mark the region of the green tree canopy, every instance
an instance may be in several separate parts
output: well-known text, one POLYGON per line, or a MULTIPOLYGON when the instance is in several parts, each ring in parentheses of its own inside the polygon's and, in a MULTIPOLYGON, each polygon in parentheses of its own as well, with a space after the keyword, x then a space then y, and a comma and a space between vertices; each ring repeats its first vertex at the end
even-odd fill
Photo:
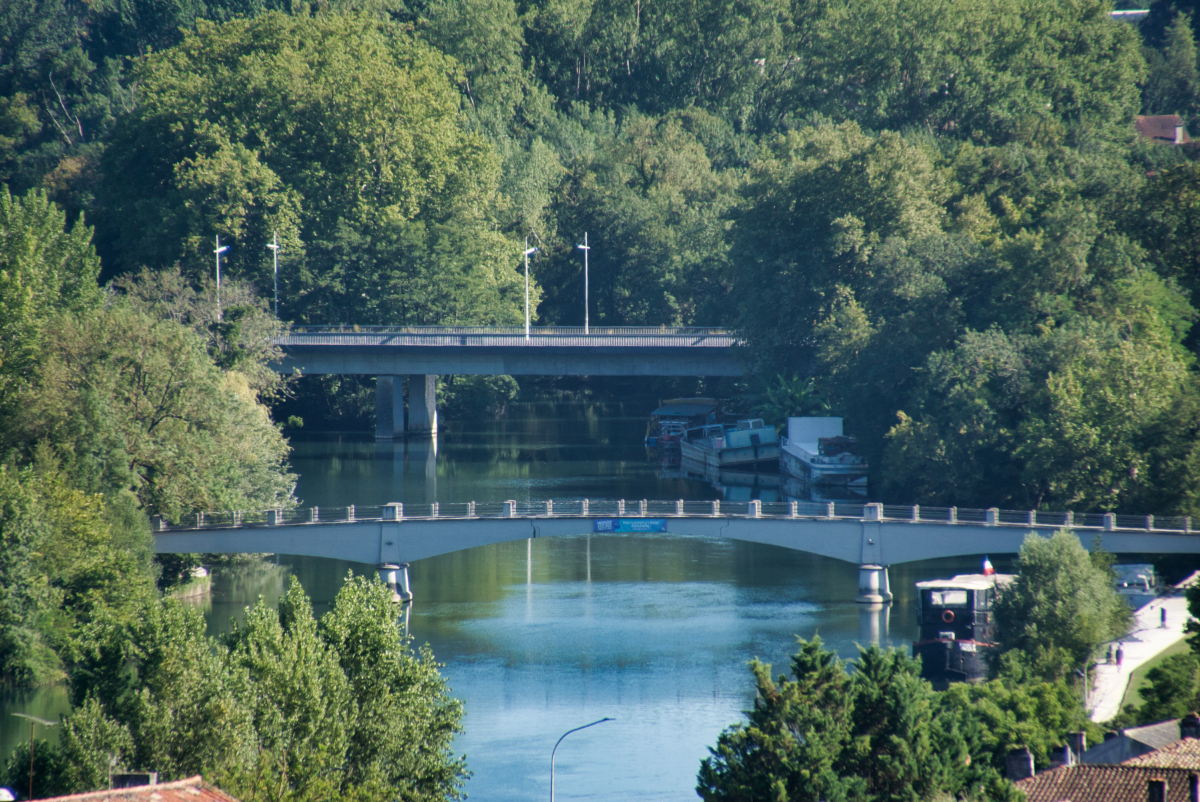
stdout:
MULTIPOLYGON (((323 622, 316 621, 310 601, 294 578, 276 610, 260 601, 221 643, 207 637, 201 614, 173 600, 146 603, 136 621, 99 621, 95 646, 71 673, 71 689, 77 708, 63 720, 63 737, 57 747, 47 746, 52 775, 41 780, 50 792, 69 793, 107 787, 110 768, 155 766, 165 780, 203 774, 239 798, 253 802, 347 798, 369 802, 401 799, 421 802, 461 798, 466 762, 451 752, 451 741, 461 722, 462 705, 451 698, 428 650, 413 651, 398 627, 390 593, 380 582, 350 577, 323 622)), ((18 785, 28 779, 27 754, 9 761, 7 781, 18 785)))
POLYGON ((1062 529, 1048 539, 1030 533, 1023 543, 1018 563, 1018 577, 999 596, 994 609, 1002 653, 1015 653, 1010 658, 1022 663, 1035 675, 1055 680, 1069 677, 1074 669, 1084 667, 1090 660, 1096 647, 1123 634, 1133 617, 1128 605, 1113 589, 1110 573, 1093 562, 1076 535, 1062 529))
POLYGON ((330 316, 359 314, 358 322, 389 323, 389 309, 419 285, 427 272, 454 265, 486 308, 514 301, 518 249, 493 230, 500 166, 487 141, 462 129, 459 118, 455 63, 396 25, 362 14, 329 12, 306 17, 272 13, 218 25, 202 23, 175 48, 143 59, 134 75, 139 84, 138 107, 121 121, 105 156, 102 213, 97 215, 106 257, 117 270, 168 267, 178 261, 193 279, 212 271, 214 235, 231 245, 226 271, 269 287, 270 254, 264 246, 277 231, 282 245, 286 307, 294 317, 341 323, 330 316), (393 269, 388 260, 399 248, 419 269, 393 269))

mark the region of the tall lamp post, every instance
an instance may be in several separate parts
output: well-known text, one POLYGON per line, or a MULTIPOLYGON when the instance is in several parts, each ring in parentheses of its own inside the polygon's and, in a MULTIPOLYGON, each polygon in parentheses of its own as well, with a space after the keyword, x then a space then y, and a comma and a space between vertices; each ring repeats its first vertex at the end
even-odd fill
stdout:
POLYGON ((217 317, 218 321, 222 319, 221 302, 220 294, 221 288, 221 279, 220 266, 221 254, 229 250, 229 246, 221 246, 218 234, 216 236, 216 246, 214 251, 216 264, 216 289, 217 311, 217 317))
POLYGON ((530 341, 530 290, 529 267, 529 256, 537 251, 536 247, 530 248, 528 234, 525 238, 524 260, 525 262, 525 339, 530 341))
POLYGON ((604 722, 616 720, 609 717, 606 717, 601 719, 579 727, 570 730, 565 733, 558 739, 552 752, 551 765, 551 802, 554 802, 555 763, 554 765, 555 754, 559 745, 568 735, 604 722))
POLYGON ((29 790, 29 799, 33 799, 34 765, 34 730, 36 723, 48 727, 54 726, 58 723, 28 714, 20 713, 13 713, 14 716, 24 718, 30 720, 31 724, 30 757, 29 790))
POLYGON ((276 318, 278 319, 278 255, 280 248, 277 241, 277 232, 273 232, 273 241, 265 246, 273 251, 274 279, 274 310, 276 318))
POLYGON ((584 332, 586 336, 589 332, 588 285, 588 259, 590 247, 588 245, 587 232, 585 232, 584 243, 576 246, 578 249, 583 250, 585 258, 585 319, 584 332))

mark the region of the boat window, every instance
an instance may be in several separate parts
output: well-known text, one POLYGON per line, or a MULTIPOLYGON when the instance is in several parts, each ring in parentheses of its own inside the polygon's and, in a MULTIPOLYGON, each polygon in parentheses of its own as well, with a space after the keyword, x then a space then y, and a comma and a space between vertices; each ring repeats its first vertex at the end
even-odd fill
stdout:
POLYGON ((930 606, 942 606, 967 605, 967 590, 946 590, 944 591, 930 591, 930 606))

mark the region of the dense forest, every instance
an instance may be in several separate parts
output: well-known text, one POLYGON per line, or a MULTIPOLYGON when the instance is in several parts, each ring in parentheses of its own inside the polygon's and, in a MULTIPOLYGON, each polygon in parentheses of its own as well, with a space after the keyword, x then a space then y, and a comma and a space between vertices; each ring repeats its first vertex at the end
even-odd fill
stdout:
POLYGON ((577 239, 591 237, 592 323, 728 325, 744 331, 751 376, 743 390, 780 415, 825 409, 845 417, 872 456, 874 488, 888 501, 1190 513, 1200 509, 1200 394, 1195 375, 1194 293, 1200 292, 1199 181, 1194 148, 1150 142, 1134 132, 1137 114, 1179 114, 1185 124, 1200 122, 1200 78, 1191 10, 1160 0, 1139 24, 1115 20, 1097 0, 1047 2, 779 0, 679 2, 400 0, 281 5, 271 0, 86 3, 75 0, 13 0, 0 15, 0 172, 14 197, 38 192, 90 231, 104 281, 177 270, 191 293, 205 291, 217 235, 228 246, 226 273, 263 293, 271 293, 270 238, 281 242, 281 318, 288 323, 517 324, 524 313, 519 254, 528 235, 541 247, 533 266, 537 322, 578 325, 583 303, 577 239))

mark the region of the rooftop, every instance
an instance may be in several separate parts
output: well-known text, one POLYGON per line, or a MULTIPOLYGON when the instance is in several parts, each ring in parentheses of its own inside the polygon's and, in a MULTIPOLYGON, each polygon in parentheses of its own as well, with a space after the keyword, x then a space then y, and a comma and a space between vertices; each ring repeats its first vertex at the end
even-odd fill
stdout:
POLYGON ((978 590, 990 588, 997 585, 1004 586, 1015 580, 1016 575, 1006 574, 994 574, 990 575, 978 574, 965 574, 955 576, 949 579, 939 579, 922 581, 915 583, 917 588, 926 589, 936 589, 945 588, 978 590))
POLYGON ((1145 802, 1151 798, 1149 791, 1151 783, 1162 782, 1165 786, 1164 802, 1192 802, 1191 789, 1199 778, 1195 770, 1144 766, 1079 764, 1052 769, 1015 783, 1016 787, 1025 794, 1028 802, 1145 802))
POLYGON ((49 798, 41 802, 53 802, 69 800, 75 802, 239 802, 233 797, 203 781, 202 777, 198 775, 193 777, 173 782, 94 792, 49 798))
POLYGON ((1130 759, 1120 765, 1126 766, 1134 766, 1168 768, 1188 769, 1200 771, 1200 739, 1191 737, 1182 739, 1151 752, 1130 759))

